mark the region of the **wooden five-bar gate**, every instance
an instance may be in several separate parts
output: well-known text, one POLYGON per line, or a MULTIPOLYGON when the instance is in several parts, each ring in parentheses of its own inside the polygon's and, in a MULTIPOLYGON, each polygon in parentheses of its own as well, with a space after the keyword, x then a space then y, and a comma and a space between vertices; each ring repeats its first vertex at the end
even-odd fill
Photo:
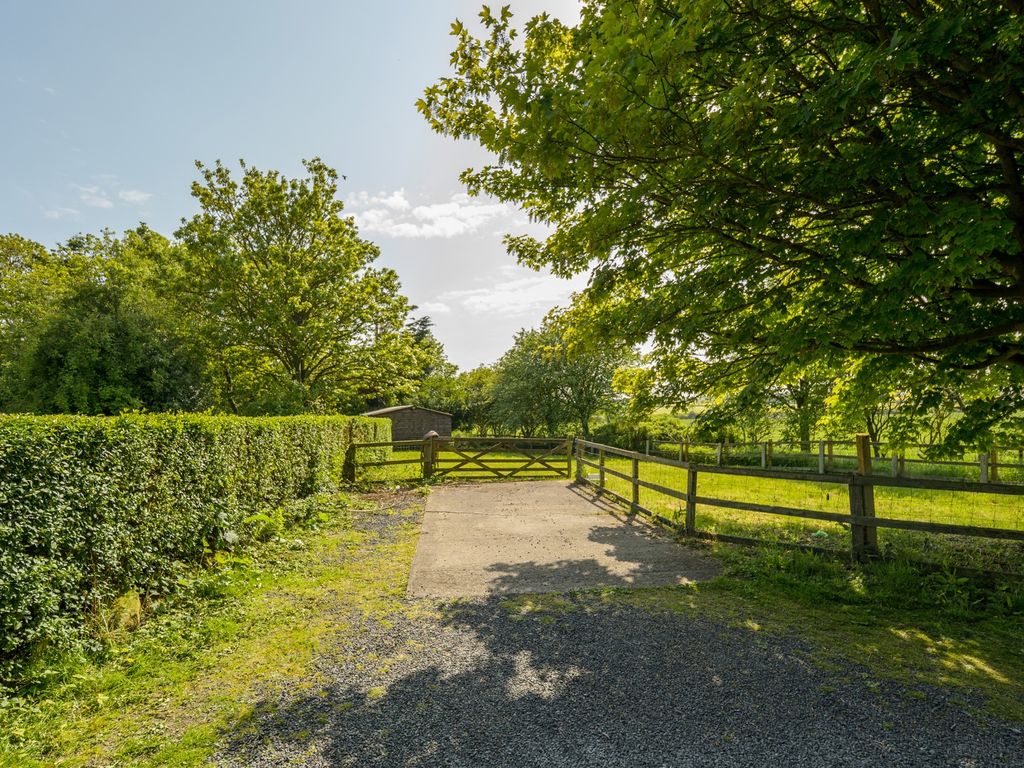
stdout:
POLYGON ((345 474, 354 481, 362 468, 420 464, 422 478, 456 477, 462 479, 492 479, 557 477, 570 478, 572 474, 572 440, 567 438, 480 437, 442 437, 434 436, 419 440, 413 440, 354 444, 350 447, 345 474), (373 451, 369 457, 362 455, 366 451, 373 451))

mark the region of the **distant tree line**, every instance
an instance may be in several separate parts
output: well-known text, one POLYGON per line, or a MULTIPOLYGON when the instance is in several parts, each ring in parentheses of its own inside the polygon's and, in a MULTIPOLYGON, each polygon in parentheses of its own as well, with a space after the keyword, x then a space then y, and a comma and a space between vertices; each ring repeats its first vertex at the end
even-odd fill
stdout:
POLYGON ((571 434, 590 436, 595 418, 606 419, 625 408, 626 399, 613 388, 613 381, 617 371, 636 362, 636 356, 632 349, 623 345, 592 345, 567 342, 567 327, 555 313, 539 329, 521 330, 510 347, 496 364, 460 373, 448 372, 426 378, 419 395, 420 404, 452 413, 454 427, 479 434, 514 434, 528 436, 571 434))

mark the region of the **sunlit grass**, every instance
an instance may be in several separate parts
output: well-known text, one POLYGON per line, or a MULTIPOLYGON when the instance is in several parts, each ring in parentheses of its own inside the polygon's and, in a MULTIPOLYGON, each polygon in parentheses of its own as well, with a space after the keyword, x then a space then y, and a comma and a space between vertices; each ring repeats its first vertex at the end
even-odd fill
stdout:
MULTIPOLYGON (((1024 496, 884 487, 874 487, 875 510, 878 517, 1024 531, 1024 496)), ((846 484, 826 483, 808 478, 776 479, 709 473, 698 473, 697 496, 848 515, 849 495, 846 484)), ((849 548, 849 527, 842 523, 728 509, 701 504, 696 507, 696 530, 716 534, 792 542, 842 550, 849 548)), ((879 546, 898 552, 971 566, 1021 570, 1024 547, 1019 543, 879 528, 879 546)), ((688 472, 683 468, 642 461, 639 466, 640 479, 685 492, 688 472)), ((651 489, 640 488, 640 505, 676 524, 684 522, 684 502, 651 489)), ((606 488, 627 498, 631 496, 631 482, 606 473, 606 488)), ((605 466, 627 475, 631 470, 631 460, 607 454, 605 466)), ((587 465, 584 473, 596 483, 597 470, 587 465)))
POLYGON ((383 617, 408 609, 403 599, 418 530, 412 518, 398 526, 395 539, 382 539, 357 524, 364 513, 357 509, 332 510, 322 530, 292 530, 251 557, 226 564, 221 570, 196 573, 195 584, 164 611, 149 618, 136 633, 117 639, 100 658, 67 660, 50 668, 42 683, 18 696, 0 699, 0 766, 21 767, 110 765, 129 766, 189 766, 206 764, 221 734, 243 722, 252 712, 249 702, 268 689, 298 679, 310 680, 310 661, 348 636, 347 614, 383 617))

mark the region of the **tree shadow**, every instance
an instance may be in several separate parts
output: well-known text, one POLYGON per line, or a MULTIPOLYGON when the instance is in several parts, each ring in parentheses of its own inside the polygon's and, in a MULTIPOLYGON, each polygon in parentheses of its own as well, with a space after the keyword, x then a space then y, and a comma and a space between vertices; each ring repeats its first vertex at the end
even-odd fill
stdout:
POLYGON ((825 671, 807 661, 808 649, 792 638, 772 637, 669 611, 651 611, 625 603, 605 604, 575 592, 533 597, 511 597, 519 580, 560 582, 586 571, 615 587, 634 583, 591 559, 553 563, 503 563, 493 595, 480 600, 409 604, 410 610, 381 622, 369 619, 343 648, 319 656, 310 679, 293 688, 265 692, 251 716, 227 741, 217 761, 230 765, 403 766, 661 766, 809 764, 848 765, 1012 765, 1024 751, 1024 736, 995 721, 979 726, 939 691, 924 698, 905 697, 895 686, 866 687, 845 678, 857 670, 825 671))

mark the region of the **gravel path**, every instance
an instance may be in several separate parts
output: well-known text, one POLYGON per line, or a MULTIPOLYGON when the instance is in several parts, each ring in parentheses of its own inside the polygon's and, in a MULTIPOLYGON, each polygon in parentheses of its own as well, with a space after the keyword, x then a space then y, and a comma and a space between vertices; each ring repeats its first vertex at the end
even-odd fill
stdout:
MULTIPOLYGON (((912 696, 900 686, 874 683, 864 670, 825 671, 807 661, 808 649, 798 640, 725 627, 704 619, 628 606, 601 606, 569 594, 568 609, 557 614, 511 612, 496 598, 458 602, 410 601, 409 611, 383 621, 364 621, 353 642, 322 655, 310 677, 287 690, 268 693, 250 722, 227 743, 217 761, 222 766, 541 766, 557 768, 573 766, 956 766, 963 768, 1024 766, 1024 731, 1018 726, 966 715, 946 691, 929 690, 912 696)), ((382 516, 371 525, 387 536, 388 517, 382 516)))

